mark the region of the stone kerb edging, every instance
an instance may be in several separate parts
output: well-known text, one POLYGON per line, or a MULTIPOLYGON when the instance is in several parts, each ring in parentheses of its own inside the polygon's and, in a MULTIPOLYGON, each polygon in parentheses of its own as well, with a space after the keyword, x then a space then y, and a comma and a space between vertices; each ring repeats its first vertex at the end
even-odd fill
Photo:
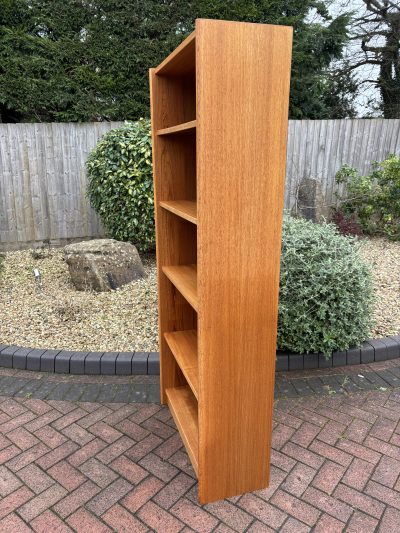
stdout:
POLYGON ((0 345, 0 367, 46 372, 52 372, 68 374, 113 375, 154 375, 159 374, 159 352, 84 352, 76 351, 35 349, 12 346, 0 345))
MULTIPOLYGON (((0 344, 0 367, 46 372, 71 374, 106 375, 159 375, 159 352, 89 352, 25 348, 0 344)), ((327 359, 321 354, 308 354, 304 355, 278 351, 277 354, 276 371, 285 371, 337 367, 349 365, 365 364, 393 359, 400 358, 400 335, 376 339, 369 339, 359 347, 333 353, 331 358, 327 359)))
POLYGON ((337 367, 350 365, 365 364, 393 359, 400 358, 400 335, 396 335, 377 339, 369 339, 359 347, 353 348, 343 351, 333 352, 331 358, 326 359, 323 354, 307 354, 303 355, 278 351, 277 354, 276 371, 285 371, 337 367))

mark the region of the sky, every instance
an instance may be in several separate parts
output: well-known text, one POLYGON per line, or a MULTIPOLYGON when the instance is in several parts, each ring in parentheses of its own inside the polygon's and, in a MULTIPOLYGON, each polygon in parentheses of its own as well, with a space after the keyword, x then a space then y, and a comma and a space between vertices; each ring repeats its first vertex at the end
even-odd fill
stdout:
MULTIPOLYGON (((357 98, 355 103, 356 111, 359 116, 371 116, 371 112, 375 116, 381 115, 375 111, 369 102, 379 103, 380 97, 378 89, 371 84, 363 84, 361 88, 360 94, 357 98)), ((354 11, 357 16, 365 12, 365 3, 361 0, 332 0, 330 7, 330 13, 335 16, 348 11, 354 11)), ((377 65, 365 65, 358 68, 356 72, 356 77, 361 80, 372 79, 376 79, 379 73, 377 65)), ((354 40, 346 47, 345 54, 345 58, 353 59, 358 55, 362 53, 361 48, 361 40, 354 40)))

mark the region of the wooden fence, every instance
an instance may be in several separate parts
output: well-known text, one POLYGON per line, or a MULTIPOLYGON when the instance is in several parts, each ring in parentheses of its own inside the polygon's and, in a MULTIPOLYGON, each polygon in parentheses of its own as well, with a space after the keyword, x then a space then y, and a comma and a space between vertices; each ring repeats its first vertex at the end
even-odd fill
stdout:
MULTIPOLYGON (((0 250, 15 249, 49 240, 57 245, 72 240, 103 236, 103 231, 97 216, 90 207, 86 195, 86 182, 84 166, 88 154, 103 134, 120 123, 102 123, 0 124, 0 250)), ((303 178, 315 178, 320 184, 322 193, 327 203, 333 203, 336 187, 334 177, 338 169, 345 163, 357 168, 362 172, 368 172, 372 161, 384 159, 390 153, 400 153, 400 120, 370 119, 341 120, 289 121, 285 203, 285 208, 291 210, 296 203, 298 186, 303 178)))

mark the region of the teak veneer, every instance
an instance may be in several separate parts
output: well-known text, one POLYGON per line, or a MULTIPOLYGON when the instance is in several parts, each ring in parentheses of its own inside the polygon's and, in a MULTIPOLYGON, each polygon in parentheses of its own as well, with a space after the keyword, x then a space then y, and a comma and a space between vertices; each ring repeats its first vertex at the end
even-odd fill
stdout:
POLYGON ((159 205, 165 209, 197 225, 197 205, 195 201, 179 200, 181 201, 160 201, 159 205))
POLYGON ((157 135, 167 135, 183 133, 193 130, 196 128, 196 120, 192 120, 194 121, 185 122, 185 123, 170 127, 161 129, 157 131, 157 135))
POLYGON ((161 378, 161 401, 170 408, 198 478, 199 501, 205 503, 268 486, 273 403, 279 275, 291 54, 292 27, 198 19, 193 33, 155 69, 150 69, 151 103, 159 307, 161 378))

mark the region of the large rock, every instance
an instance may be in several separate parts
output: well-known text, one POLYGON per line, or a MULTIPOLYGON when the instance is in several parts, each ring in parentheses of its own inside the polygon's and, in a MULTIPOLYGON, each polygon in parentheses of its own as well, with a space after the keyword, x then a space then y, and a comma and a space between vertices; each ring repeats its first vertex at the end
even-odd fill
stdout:
POLYGON ((135 246, 131 244, 110 239, 97 239, 68 245, 64 249, 65 258, 68 265, 72 281, 77 290, 93 290, 99 292, 110 291, 132 281, 146 276, 140 257, 135 246))

